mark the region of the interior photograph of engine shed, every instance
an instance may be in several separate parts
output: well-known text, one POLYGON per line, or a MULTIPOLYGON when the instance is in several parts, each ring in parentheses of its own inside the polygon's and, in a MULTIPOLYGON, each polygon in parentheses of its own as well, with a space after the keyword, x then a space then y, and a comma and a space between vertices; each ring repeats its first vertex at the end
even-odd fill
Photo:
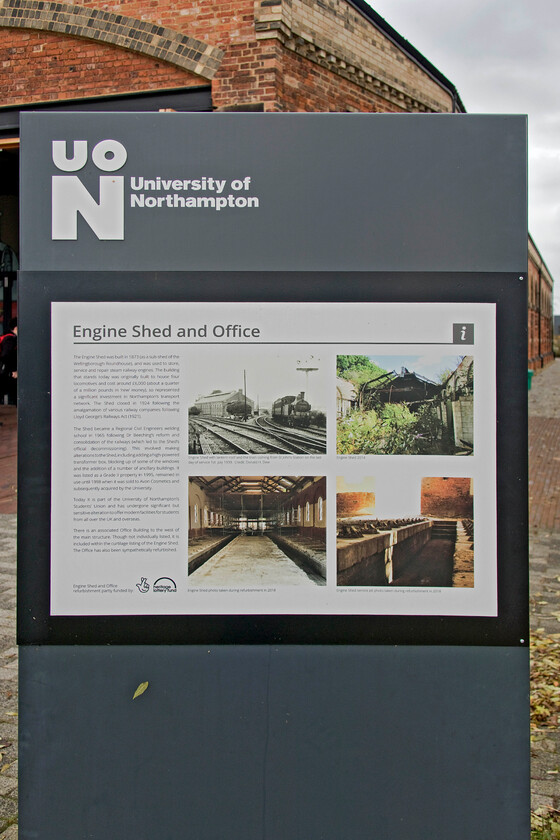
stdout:
POLYGON ((258 354, 236 347, 234 354, 225 354, 222 348, 205 347, 199 366, 191 371, 189 378, 191 397, 189 401, 189 454, 324 454, 326 450, 326 388, 324 366, 319 357, 302 353, 270 352, 261 347, 258 354))
POLYGON ((339 586, 389 586, 474 587, 473 481, 468 477, 416 477, 408 475, 401 481, 386 478, 366 477, 356 480, 337 477, 337 582, 339 586))
POLYGON ((326 584, 326 478, 321 476, 198 476, 189 478, 189 538, 188 565, 189 585, 225 588, 319 584, 326 584))

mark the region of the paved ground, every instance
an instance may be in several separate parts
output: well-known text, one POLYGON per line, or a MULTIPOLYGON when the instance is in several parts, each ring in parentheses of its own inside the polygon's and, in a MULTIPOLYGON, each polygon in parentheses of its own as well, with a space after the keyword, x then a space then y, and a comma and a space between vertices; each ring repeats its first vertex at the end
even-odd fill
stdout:
POLYGON ((16 543, 16 515, 1 513, 0 518, 0 832, 0 840, 15 840, 17 836, 17 768, 17 716, 18 712, 17 657, 15 620, 16 616, 16 590, 15 567, 16 543))
POLYGON ((0 406, 0 504, 0 833, 0 840, 17 840, 17 721, 18 705, 16 626, 16 586, 15 569, 16 547, 16 465, 17 438, 16 407, 0 406))
POLYGON ((17 436, 17 409, 13 406, 0 406, 0 514, 16 514, 16 487, 17 483, 16 472, 17 436))
MULTIPOLYGON (((560 358, 549 367, 535 376, 529 396, 530 500, 530 530, 531 628, 551 637, 560 634, 560 358)), ((17 840, 17 651, 15 645, 16 465, 16 440, 15 411, 10 407, 0 406, 0 504, 0 840, 17 840)), ((560 732, 556 729, 547 729, 537 734, 532 746, 532 809, 560 808, 560 732)))
MULTIPOLYGON (((531 629, 547 637, 560 637, 560 364, 560 358, 534 377, 529 397, 529 462, 531 629)), ((560 733, 558 729, 545 728, 533 734, 531 770, 532 808, 536 810, 560 809, 560 733)))

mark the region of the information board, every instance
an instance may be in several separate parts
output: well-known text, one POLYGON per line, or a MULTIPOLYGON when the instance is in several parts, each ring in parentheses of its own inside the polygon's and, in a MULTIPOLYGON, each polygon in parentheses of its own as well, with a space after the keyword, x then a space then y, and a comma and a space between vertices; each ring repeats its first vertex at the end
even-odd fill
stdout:
POLYGON ((518 329, 512 298, 524 296, 524 279, 499 275, 460 275, 460 289, 451 290, 450 277, 408 275, 397 278, 388 274, 345 273, 343 295, 337 274, 260 275, 264 301, 225 301, 227 290, 251 279, 245 274, 92 275, 85 277, 69 272, 39 287, 30 274, 30 295, 22 301, 46 327, 32 353, 50 348, 52 365, 43 365, 41 407, 46 422, 34 439, 52 451, 43 473, 49 486, 50 512, 39 526, 51 535, 22 581, 35 580, 31 622, 21 616, 21 626, 36 639, 89 641, 158 638, 187 642, 297 642, 316 641, 430 643, 526 644, 525 569, 518 547, 525 521, 516 496, 523 411, 500 395, 515 392, 524 360, 522 342, 501 341, 518 329), (290 295, 311 280, 317 300, 278 301, 278 287, 290 295), (359 384, 351 367, 366 366, 359 384), (192 300, 195 289, 213 300, 192 300))
POLYGON ((390 117, 386 115, 26 114, 23 118, 21 316, 34 326, 34 343, 21 345, 21 429, 26 433, 26 406, 33 404, 45 421, 29 435, 20 485, 23 515, 34 509, 30 530, 21 538, 20 631, 23 641, 71 640, 289 641, 462 642, 526 644, 525 568, 518 546, 526 540, 523 449, 525 358, 525 262, 524 119, 516 117, 390 117), (38 485, 49 510, 36 506, 38 485))
POLYGON ((468 840, 481 836, 524 840, 529 830, 527 695, 528 643, 526 401, 527 321, 526 119, 513 116, 330 114, 26 114, 22 115, 22 270, 19 281, 18 624, 21 684, 20 831, 47 840, 91 836, 336 840, 371 836, 468 840))
MULTIPOLYGON (((212 304, 68 303, 52 304, 53 432, 51 614, 326 614, 497 615, 495 436, 495 306, 479 304, 212 304), (420 559, 402 558, 402 572, 388 568, 380 587, 372 586, 359 558, 351 585, 344 585, 348 542, 381 555, 383 566, 392 566, 397 536, 402 543, 432 529, 432 521, 421 517, 422 480, 430 475, 449 478, 449 510, 457 503, 457 489, 464 485, 470 501, 476 495, 476 523, 477 551, 466 533, 462 574, 449 575, 443 557, 430 576, 420 559), (407 414, 379 430, 358 428, 384 414, 359 403, 357 388, 337 419, 337 357, 365 356, 384 368, 396 401, 402 368, 433 372, 433 380, 420 378, 419 407, 431 412, 425 430, 407 414), (371 538, 336 538, 336 502, 354 501, 352 487, 371 486, 362 516, 353 517, 363 527, 377 522, 371 538), (235 558, 193 563, 206 544, 188 546, 189 507, 192 533, 205 529, 213 540, 238 534, 235 558), (460 378, 467 429, 448 443, 440 414, 459 400, 441 396, 447 377, 460 378), (316 540, 300 544, 309 561, 309 570, 283 561, 276 548, 307 527, 316 540), (466 340, 467 329, 478 335, 476 355, 466 340), (203 479, 207 476, 238 476, 238 482, 203 479), (302 503, 302 491, 310 485, 319 489, 302 503), (244 479, 247 473, 270 477, 268 482, 244 479), (475 379, 478 416, 471 416, 475 379), (404 523, 380 530, 387 518, 404 523), (239 509, 228 504, 234 486, 239 509), (278 473, 297 478, 272 481, 278 473)), ((410 402, 386 403, 403 411, 410 402)), ((362 403, 377 396, 362 391, 362 403)))

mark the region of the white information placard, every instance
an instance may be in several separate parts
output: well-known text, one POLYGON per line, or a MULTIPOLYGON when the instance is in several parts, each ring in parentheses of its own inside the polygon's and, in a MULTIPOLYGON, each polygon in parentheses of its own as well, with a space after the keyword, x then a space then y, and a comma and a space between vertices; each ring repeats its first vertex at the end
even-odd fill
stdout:
POLYGON ((497 616, 496 505, 496 415, 495 304, 489 303, 230 303, 53 302, 52 307, 52 423, 51 616, 136 615, 348 615, 497 616))

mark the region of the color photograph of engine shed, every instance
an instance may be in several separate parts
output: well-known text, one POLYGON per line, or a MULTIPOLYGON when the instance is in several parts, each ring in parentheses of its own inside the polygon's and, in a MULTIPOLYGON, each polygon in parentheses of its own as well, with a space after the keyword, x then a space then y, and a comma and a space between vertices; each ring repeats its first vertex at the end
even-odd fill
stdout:
POLYGON ((203 455, 273 454, 313 455, 326 453, 326 387, 322 363, 318 357, 283 353, 245 352, 239 347, 234 355, 226 356, 221 348, 204 348, 203 364, 189 376, 189 453, 203 455))
POLYGON ((198 476, 189 478, 189 533, 188 570, 190 586, 245 588, 268 586, 296 586, 326 583, 326 478, 322 476, 198 476))
POLYGON ((337 454, 473 455, 474 447, 474 361, 472 356, 440 356, 433 357, 406 356, 337 356, 337 454))
POLYGON ((337 582, 339 586, 474 587, 473 481, 468 477, 431 477, 413 478, 408 474, 404 482, 367 476, 359 480, 337 479, 337 582))

